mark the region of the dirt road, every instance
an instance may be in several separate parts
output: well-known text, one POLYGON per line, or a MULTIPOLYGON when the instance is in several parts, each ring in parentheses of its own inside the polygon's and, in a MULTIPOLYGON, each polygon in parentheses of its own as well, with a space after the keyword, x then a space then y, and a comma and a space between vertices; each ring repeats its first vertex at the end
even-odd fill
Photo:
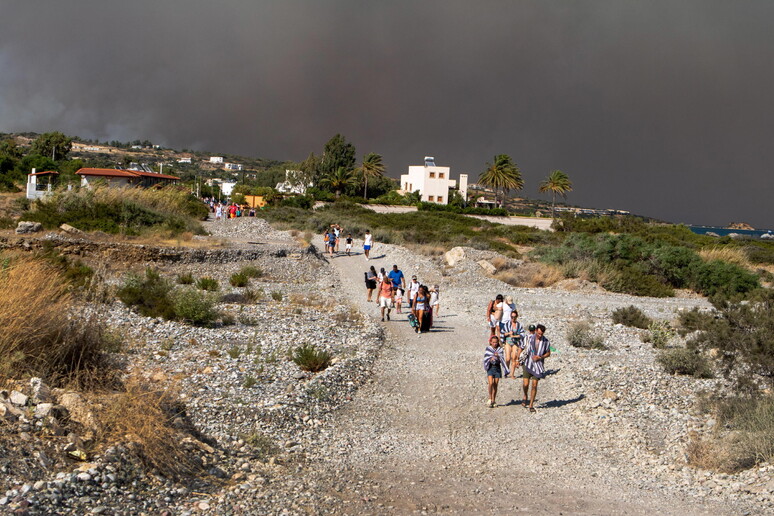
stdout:
MULTIPOLYGON (((487 408, 486 381, 481 363, 488 333, 483 320, 484 307, 469 305, 466 293, 450 287, 443 292, 441 316, 430 333, 417 336, 408 325, 405 312, 384 323, 387 334, 386 349, 379 360, 373 382, 361 389, 353 403, 339 414, 336 437, 330 445, 338 458, 329 471, 332 477, 351 479, 337 495, 347 501, 347 514, 437 512, 454 514, 520 512, 547 514, 682 514, 733 513, 728 506, 675 494, 668 488, 654 490, 637 484, 637 478, 623 478, 627 459, 613 448, 587 437, 575 423, 571 408, 585 395, 567 381, 561 370, 568 365, 560 352, 549 360, 548 368, 556 372, 540 383, 536 415, 520 407, 520 380, 502 379, 497 408, 487 408)), ((331 260, 340 275, 345 295, 360 311, 377 318, 376 304, 366 302, 362 279, 368 264, 388 269, 398 260, 408 278, 419 266, 391 253, 392 246, 380 246, 375 254, 379 257, 366 263, 362 255, 336 257, 331 260)), ((419 279, 432 284, 440 279, 440 272, 427 272, 419 279)), ((578 308, 567 304, 567 313, 578 308)))

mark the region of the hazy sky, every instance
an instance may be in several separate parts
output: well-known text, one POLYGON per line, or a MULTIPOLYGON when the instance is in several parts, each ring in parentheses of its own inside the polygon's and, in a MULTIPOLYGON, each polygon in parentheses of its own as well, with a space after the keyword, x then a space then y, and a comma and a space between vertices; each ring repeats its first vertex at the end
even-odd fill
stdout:
POLYGON ((0 0, 0 131, 60 131, 99 140, 149 139, 163 145, 286 160, 301 160, 339 132, 356 145, 359 159, 367 152, 381 153, 393 178, 427 155, 474 180, 496 153, 510 154, 523 171, 526 196, 538 198, 537 185, 553 168, 565 171, 576 184, 568 202, 591 207, 617 208, 676 222, 715 224, 744 221, 758 227, 774 228, 774 182, 768 168, 774 161, 774 5, 773 1, 651 0, 485 1, 421 0, 399 1, 115 0, 0 0))

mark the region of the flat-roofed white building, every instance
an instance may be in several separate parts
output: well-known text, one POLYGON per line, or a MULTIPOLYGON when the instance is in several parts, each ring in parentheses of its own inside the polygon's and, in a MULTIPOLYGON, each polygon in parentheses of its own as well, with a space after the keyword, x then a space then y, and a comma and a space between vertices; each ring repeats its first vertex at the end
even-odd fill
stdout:
MULTIPOLYGON (((450 167, 441 167, 436 165, 433 157, 428 156, 424 158, 424 166, 409 166, 407 174, 401 175, 400 184, 401 191, 412 192, 419 191, 422 202, 432 202, 440 204, 448 204, 449 198, 449 190, 457 187, 457 181, 450 178, 450 167)), ((464 199, 467 192, 467 175, 463 173, 460 177, 460 192, 464 199)))

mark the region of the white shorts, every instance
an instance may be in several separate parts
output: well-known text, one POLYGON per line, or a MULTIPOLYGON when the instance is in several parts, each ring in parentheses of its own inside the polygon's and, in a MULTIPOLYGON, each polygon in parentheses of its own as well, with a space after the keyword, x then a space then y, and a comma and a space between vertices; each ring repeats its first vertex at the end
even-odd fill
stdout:
POLYGON ((391 308, 392 306, 392 302, 391 298, 387 297, 380 297, 379 300, 379 306, 385 308, 391 308))
POLYGON ((352 244, 346 244, 345 248, 347 249, 345 250, 351 250, 352 246, 352 244))

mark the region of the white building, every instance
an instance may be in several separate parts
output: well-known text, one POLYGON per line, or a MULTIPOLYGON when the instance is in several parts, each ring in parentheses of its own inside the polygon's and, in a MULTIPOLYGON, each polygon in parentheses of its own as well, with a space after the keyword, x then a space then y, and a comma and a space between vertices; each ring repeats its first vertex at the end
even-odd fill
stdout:
POLYGON ((225 162, 223 157, 216 156, 212 156, 209 158, 209 162, 217 164, 225 162))
POLYGON ((222 194, 227 197, 231 197, 233 190, 237 183, 235 182, 229 182, 223 181, 220 186, 221 188, 222 194))
POLYGON ((188 163, 188 164, 192 163, 192 158, 190 157, 186 157, 188 158, 181 158, 176 161, 179 163, 188 163))
MULTIPOLYGON (((422 202, 432 202, 440 204, 448 204, 449 196, 449 190, 457 187, 457 181, 450 178, 450 167, 437 167, 433 157, 427 156, 424 160, 424 166, 409 166, 408 173, 401 175, 400 186, 402 191, 407 193, 419 191, 422 202)), ((461 174, 459 189, 462 196, 466 199, 467 189, 467 174, 461 174)))
POLYGON ((225 163, 225 169, 230 170, 235 170, 239 171, 243 170, 243 166, 242 164, 232 163, 225 163))

